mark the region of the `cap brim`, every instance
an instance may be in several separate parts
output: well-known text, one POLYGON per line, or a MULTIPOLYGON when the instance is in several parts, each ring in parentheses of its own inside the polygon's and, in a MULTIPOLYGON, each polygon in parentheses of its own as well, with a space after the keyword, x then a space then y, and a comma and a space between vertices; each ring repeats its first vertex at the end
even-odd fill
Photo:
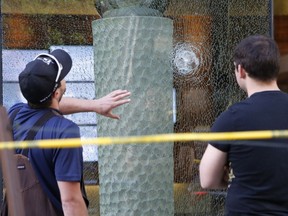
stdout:
POLYGON ((70 55, 65 51, 61 49, 56 49, 49 54, 52 55, 59 61, 63 68, 60 75, 59 80, 60 81, 64 79, 67 74, 68 74, 72 67, 72 60, 70 55))

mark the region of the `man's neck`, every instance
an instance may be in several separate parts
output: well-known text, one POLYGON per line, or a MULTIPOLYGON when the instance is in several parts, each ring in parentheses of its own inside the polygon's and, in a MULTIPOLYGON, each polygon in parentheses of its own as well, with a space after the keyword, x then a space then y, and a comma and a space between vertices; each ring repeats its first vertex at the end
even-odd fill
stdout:
POLYGON ((247 93, 249 98, 252 94, 259 92, 268 91, 280 91, 279 86, 278 88, 277 82, 276 80, 267 82, 265 82, 249 79, 251 80, 247 82, 247 93))
POLYGON ((56 98, 52 98, 52 102, 50 106, 50 108, 57 109, 55 110, 60 110, 59 107, 59 102, 56 98))

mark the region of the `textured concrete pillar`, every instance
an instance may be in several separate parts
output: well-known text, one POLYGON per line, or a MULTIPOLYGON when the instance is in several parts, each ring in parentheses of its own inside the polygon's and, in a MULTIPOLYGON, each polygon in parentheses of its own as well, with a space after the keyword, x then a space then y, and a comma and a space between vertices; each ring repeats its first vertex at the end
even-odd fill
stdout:
MULTIPOLYGON (((118 108, 114 111, 121 115, 122 119, 118 121, 98 116, 97 123, 98 136, 130 136, 169 133, 173 132, 172 101, 173 76, 170 64, 170 56, 172 52, 172 20, 161 17, 137 16, 124 16, 120 17, 110 17, 97 20, 92 23, 93 29, 93 35, 96 93, 98 97, 118 88, 127 89, 132 92, 131 103, 118 108)), ((100 214, 104 216, 140 216, 144 215, 151 216, 174 216, 173 185, 173 143, 150 143, 137 145, 133 144, 125 145, 99 146, 99 152, 100 208, 100 214)))

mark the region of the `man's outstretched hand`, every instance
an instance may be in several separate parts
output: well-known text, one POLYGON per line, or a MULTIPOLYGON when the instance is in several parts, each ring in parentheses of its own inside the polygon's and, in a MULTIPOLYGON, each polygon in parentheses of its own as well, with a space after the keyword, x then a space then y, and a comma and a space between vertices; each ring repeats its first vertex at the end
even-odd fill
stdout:
POLYGON ((85 99, 79 98, 63 97, 59 105, 59 107, 60 111, 64 114, 70 114, 82 112, 95 112, 101 115, 115 119, 120 119, 120 116, 112 113, 113 109, 122 105, 130 102, 130 98, 127 98, 132 94, 128 91, 119 89, 114 91, 101 98, 97 99, 85 99))
POLYGON ((120 116, 112 113, 113 109, 122 105, 130 102, 130 98, 126 98, 132 94, 129 91, 125 90, 116 90, 103 97, 95 100, 92 102, 96 103, 95 106, 95 112, 104 116, 109 117, 115 119, 120 119, 120 116))

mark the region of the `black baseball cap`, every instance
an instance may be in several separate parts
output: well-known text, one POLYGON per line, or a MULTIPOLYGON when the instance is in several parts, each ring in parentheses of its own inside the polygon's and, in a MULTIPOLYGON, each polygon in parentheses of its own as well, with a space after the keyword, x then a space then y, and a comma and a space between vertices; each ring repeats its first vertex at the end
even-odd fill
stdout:
POLYGON ((70 70, 72 66, 72 60, 70 55, 65 51, 61 49, 57 49, 49 53, 43 53, 36 56, 34 60, 28 63, 25 68, 20 74, 18 78, 21 91, 26 100, 31 103, 38 104, 42 103, 49 99, 52 94, 57 88, 61 80, 63 80, 70 70))

